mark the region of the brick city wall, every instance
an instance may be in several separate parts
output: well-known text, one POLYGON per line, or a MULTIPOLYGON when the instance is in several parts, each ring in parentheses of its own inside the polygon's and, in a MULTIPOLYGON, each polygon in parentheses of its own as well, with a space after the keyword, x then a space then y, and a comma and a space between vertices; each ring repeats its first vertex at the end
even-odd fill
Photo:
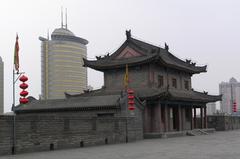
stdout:
POLYGON ((240 128, 240 116, 234 116, 218 115, 211 115, 209 116, 208 117, 208 128, 214 128, 218 131, 222 131, 238 129, 240 128))
POLYGON ((12 140, 13 124, 13 116, 1 115, 0 116, 0 155, 5 154, 10 154, 11 152, 12 144, 12 140))
MULTIPOLYGON (((128 142, 143 139, 142 122, 140 110, 135 112, 135 117, 129 117, 127 121, 122 115, 122 117, 117 113, 115 114, 107 112, 96 115, 99 112, 80 112, 46 113, 16 114, 16 137, 15 144, 16 146, 15 151, 17 154, 26 152, 43 151, 58 149, 74 148, 88 146, 107 144, 120 143, 126 142, 126 132, 128 135, 128 142)), ((13 136, 13 116, 2 116, 0 118, 0 155, 12 154, 13 136)))

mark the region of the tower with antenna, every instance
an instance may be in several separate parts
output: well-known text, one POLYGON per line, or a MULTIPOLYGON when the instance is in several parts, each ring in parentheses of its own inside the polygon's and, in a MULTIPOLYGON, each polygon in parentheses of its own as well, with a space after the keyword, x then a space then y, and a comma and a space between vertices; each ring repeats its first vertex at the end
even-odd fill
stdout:
POLYGON ((87 54, 87 49, 86 45, 89 44, 87 40, 80 37, 76 36, 68 29, 67 18, 67 9, 65 9, 65 25, 63 19, 63 9, 61 9, 61 27, 54 30, 51 35, 51 40, 49 37, 49 34, 47 38, 42 37, 38 37, 41 42, 41 99, 60 99, 65 98, 65 92, 70 94, 79 93, 83 92, 87 87, 87 69, 83 65, 83 58, 86 58, 87 54))

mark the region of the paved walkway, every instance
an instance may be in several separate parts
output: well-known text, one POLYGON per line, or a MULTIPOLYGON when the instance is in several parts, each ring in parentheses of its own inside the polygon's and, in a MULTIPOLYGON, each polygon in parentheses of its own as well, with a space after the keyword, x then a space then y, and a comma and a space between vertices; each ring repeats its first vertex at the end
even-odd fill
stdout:
POLYGON ((152 139, 144 140, 132 143, 124 144, 107 145, 66 150, 60 150, 44 152, 33 153, 23 154, 12 156, 8 156, 0 157, 0 159, 240 159, 240 130, 236 131, 218 132, 213 134, 200 136, 171 138, 167 139, 152 139))

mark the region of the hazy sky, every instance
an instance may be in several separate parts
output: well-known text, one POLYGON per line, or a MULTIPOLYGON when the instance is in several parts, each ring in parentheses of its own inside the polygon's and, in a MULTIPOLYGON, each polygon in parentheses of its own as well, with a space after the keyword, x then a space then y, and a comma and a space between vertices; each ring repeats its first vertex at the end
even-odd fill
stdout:
MULTIPOLYGON (((41 83, 40 65, 40 42, 37 37, 47 35, 47 29, 51 33, 56 28, 60 27, 60 11, 62 6, 68 8, 68 27, 75 35, 89 40, 88 49, 88 58, 93 58, 97 55, 102 55, 108 52, 111 53, 118 48, 125 39, 125 29, 131 29, 134 37, 159 46, 164 46, 164 42, 168 43, 171 53, 184 60, 187 58, 200 65, 208 64, 208 72, 193 76, 193 86, 196 90, 201 91, 205 90, 212 94, 218 94, 218 84, 222 81, 228 81, 233 76, 240 80, 240 50, 239 46, 240 36, 240 0, 84 0, 22 0, 2 0, 0 7, 0 19, 1 23, 0 28, 0 55, 3 59, 5 68, 4 78, 5 88, 5 112, 10 110, 12 102, 12 81, 13 55, 16 32, 19 34, 20 56, 20 70, 25 72, 29 78, 28 82, 30 86, 28 90, 32 96, 38 98, 41 91, 40 87, 41 83)), ((103 83, 103 78, 102 73, 88 69, 88 82, 95 88, 100 88, 103 83)), ((18 99, 20 90, 16 90, 16 99, 18 99)))

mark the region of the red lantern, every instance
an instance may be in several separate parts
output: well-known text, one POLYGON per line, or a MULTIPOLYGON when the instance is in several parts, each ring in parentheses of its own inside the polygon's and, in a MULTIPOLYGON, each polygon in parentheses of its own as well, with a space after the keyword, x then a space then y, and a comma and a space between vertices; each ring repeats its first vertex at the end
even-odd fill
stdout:
POLYGON ((28 79, 29 78, 23 75, 18 79, 23 82, 23 83, 19 85, 21 89, 24 89, 20 92, 20 96, 24 97, 19 99, 19 100, 21 104, 25 104, 28 103, 29 100, 26 98, 24 98, 28 95, 28 91, 24 90, 28 88, 28 84, 24 83, 24 81, 25 83, 28 79))
POLYGON ((135 110, 134 103, 135 105, 134 98, 134 91, 130 89, 127 90, 128 96, 128 109, 131 111, 135 110))
POLYGON ((132 105, 131 105, 127 108, 131 111, 135 110, 135 107, 132 105))
POLYGON ((29 100, 26 98, 20 98, 19 100, 21 104, 25 104, 28 103, 29 100))
POLYGON ((27 77, 23 75, 22 75, 19 80, 23 82, 26 82, 28 79, 28 77, 27 77))
POLYGON ((28 94, 28 92, 24 90, 21 92, 20 91, 20 95, 24 97, 26 97, 28 94))
POLYGON ((24 89, 28 88, 28 84, 25 83, 21 83, 23 84, 20 84, 20 88, 23 89, 24 89))
POLYGON ((237 112, 237 103, 235 101, 233 104, 233 112, 237 112))

